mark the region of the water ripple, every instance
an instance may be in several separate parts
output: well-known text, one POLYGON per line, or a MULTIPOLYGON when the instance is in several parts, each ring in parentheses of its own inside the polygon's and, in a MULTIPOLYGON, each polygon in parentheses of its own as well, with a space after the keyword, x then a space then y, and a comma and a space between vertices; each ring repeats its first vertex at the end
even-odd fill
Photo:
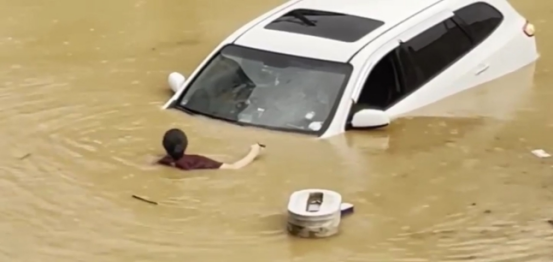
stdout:
MULTIPOLYGON (((208 5, 197 0, 189 3, 142 0, 109 2, 99 1, 84 7, 79 1, 6 1, 0 5, 2 70, 0 74, 0 156, 0 217, 0 261, 68 261, 136 262, 213 261, 328 262, 340 261, 375 262, 389 261, 408 262, 500 261, 535 262, 552 261, 552 226, 541 219, 552 219, 552 161, 533 158, 527 151, 549 142, 552 125, 540 130, 528 127, 550 120, 536 110, 551 107, 552 101, 537 98, 500 121, 406 120, 374 137, 361 133, 344 135, 329 143, 207 121, 178 112, 158 110, 167 98, 166 75, 171 70, 191 71, 225 31, 211 27, 223 24, 229 30, 247 13, 230 14, 228 9, 237 3, 225 0, 208 5), (356 213, 343 221, 340 235, 329 239, 307 240, 290 237, 285 232, 286 201, 291 192, 305 187, 319 187, 340 190, 345 200, 356 204, 356 213), (186 129, 191 139, 191 150, 230 162, 246 152, 248 144, 258 140, 269 144, 265 157, 245 170, 185 173, 151 164, 161 151, 160 136, 170 126, 186 129), (143 194, 159 202, 156 206, 133 200, 131 194, 143 194), (181 27, 176 25, 192 24, 186 34, 198 37, 183 44, 181 27)), ((247 1, 245 11, 253 15, 272 4, 266 1, 247 1)), ((551 82, 536 85, 537 97, 551 94, 551 82)), ((479 104, 479 108, 512 108, 512 104, 504 100, 496 104, 479 104)), ((539 20, 550 19, 547 13, 534 15, 539 20)))

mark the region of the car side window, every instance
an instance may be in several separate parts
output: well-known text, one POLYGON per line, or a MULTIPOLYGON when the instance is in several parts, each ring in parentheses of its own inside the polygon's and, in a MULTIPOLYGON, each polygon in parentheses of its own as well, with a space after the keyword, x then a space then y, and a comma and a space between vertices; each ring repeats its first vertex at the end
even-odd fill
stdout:
POLYGON ((471 40, 463 30, 451 19, 447 19, 425 31, 402 45, 403 52, 399 53, 403 69, 403 75, 406 80, 405 87, 406 91, 410 92, 414 91, 433 78, 451 65, 470 51, 473 47, 471 40))
POLYGON ((475 43, 473 44, 479 44, 494 32, 502 22, 504 18, 503 17, 502 13, 492 6, 486 3, 480 2, 462 8, 454 12, 457 17, 466 24, 465 28, 469 31, 468 32, 475 43))

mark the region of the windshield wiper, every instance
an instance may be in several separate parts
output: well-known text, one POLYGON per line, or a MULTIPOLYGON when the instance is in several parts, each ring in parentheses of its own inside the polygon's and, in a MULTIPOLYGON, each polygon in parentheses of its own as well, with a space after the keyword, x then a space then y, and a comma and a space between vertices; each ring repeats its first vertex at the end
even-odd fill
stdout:
POLYGON ((186 107, 182 105, 178 105, 180 104, 174 106, 174 108, 176 108, 187 113, 191 115, 195 115, 199 113, 186 107))
POLYGON ((176 105, 174 107, 191 115, 199 115, 218 120, 220 120, 231 123, 241 126, 246 126, 246 124, 239 121, 226 118, 215 115, 203 113, 190 109, 182 105, 176 105))
POLYGON ((241 126, 245 126, 245 124, 237 120, 235 120, 211 114, 200 114, 209 118, 210 118, 227 122, 241 126))

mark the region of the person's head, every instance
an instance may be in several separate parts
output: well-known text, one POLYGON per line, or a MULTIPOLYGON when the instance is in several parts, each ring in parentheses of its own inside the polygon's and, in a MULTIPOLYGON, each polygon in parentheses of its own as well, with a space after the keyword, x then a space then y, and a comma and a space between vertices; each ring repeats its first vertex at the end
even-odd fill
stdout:
POLYGON ((165 132, 162 143, 164 148, 169 156, 175 160, 178 160, 183 157, 185 151, 188 145, 188 140, 185 134, 182 130, 174 128, 169 130, 165 132))

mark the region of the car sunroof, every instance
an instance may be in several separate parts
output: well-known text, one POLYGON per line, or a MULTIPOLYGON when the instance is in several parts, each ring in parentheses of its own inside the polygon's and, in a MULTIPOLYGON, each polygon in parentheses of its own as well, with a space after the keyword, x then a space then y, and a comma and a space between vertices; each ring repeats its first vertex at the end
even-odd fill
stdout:
POLYGON ((265 26, 265 29, 281 31, 306 35, 336 40, 346 42, 354 42, 383 25, 383 21, 366 18, 338 13, 303 9, 298 9, 289 12, 265 26))

